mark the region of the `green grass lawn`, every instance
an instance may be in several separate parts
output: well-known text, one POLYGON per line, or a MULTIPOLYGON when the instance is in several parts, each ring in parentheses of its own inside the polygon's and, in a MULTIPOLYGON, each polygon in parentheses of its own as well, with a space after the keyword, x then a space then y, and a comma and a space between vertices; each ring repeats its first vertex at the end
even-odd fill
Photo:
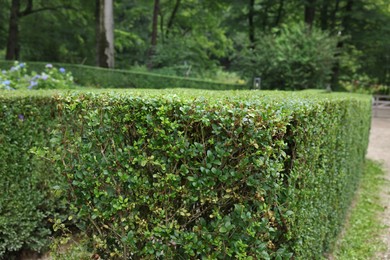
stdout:
POLYGON ((335 259, 343 259, 347 260, 356 259, 373 259, 376 253, 385 250, 385 246, 380 239, 380 236, 383 229, 379 216, 383 209, 383 208, 380 204, 380 192, 384 184, 387 184, 384 178, 384 172, 379 163, 367 159, 367 161, 364 175, 362 177, 360 188, 355 199, 355 204, 350 213, 349 220, 346 225, 345 231, 338 243, 334 252, 335 259))

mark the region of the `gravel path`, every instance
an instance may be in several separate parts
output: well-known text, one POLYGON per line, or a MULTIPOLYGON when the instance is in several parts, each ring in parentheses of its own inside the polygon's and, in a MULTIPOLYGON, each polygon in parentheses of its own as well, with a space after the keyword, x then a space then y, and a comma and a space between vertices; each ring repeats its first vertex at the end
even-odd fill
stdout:
POLYGON ((378 161, 382 162, 385 168, 386 172, 385 179, 387 180, 381 192, 381 198, 384 211, 380 217, 383 223, 386 227, 381 238, 387 246, 387 250, 382 254, 378 255, 376 259, 386 259, 390 260, 390 110, 388 113, 380 115, 382 117, 374 117, 372 120, 372 124, 371 128, 370 139, 367 157, 378 161))

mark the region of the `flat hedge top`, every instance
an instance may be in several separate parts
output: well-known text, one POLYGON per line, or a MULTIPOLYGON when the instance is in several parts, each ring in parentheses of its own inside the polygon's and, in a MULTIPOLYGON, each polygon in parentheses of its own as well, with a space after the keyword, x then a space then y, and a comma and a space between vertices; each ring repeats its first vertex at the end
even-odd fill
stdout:
POLYGON ((325 91, 312 90, 296 92, 286 91, 263 91, 237 90, 223 91, 184 89, 124 89, 120 90, 100 89, 84 89, 68 91, 62 90, 8 91, 0 91, 0 100, 8 97, 17 99, 31 98, 35 97, 39 98, 52 96, 61 101, 71 100, 82 103, 85 98, 97 104, 106 104, 111 107, 124 102, 140 101, 145 103, 182 104, 197 106, 202 110, 204 109, 208 110, 231 109, 235 110, 234 115, 239 109, 242 113, 247 114, 256 111, 261 113, 274 114, 283 121, 294 114, 304 114, 318 106, 324 106, 341 102, 361 102, 366 103, 368 107, 372 97, 368 95, 346 93, 329 93, 325 91))
POLYGON ((283 104, 300 103, 304 102, 306 104, 311 102, 318 103, 319 101, 342 100, 347 100, 351 99, 369 101, 372 97, 369 95, 346 93, 331 93, 321 90, 309 90, 296 92, 288 91, 264 91, 242 90, 234 90, 222 91, 190 89, 90 89, 86 88, 78 90, 46 90, 24 91, 0 91, 0 98, 3 97, 49 96, 84 95, 96 95, 101 94, 110 96, 112 98, 118 97, 119 98, 132 97, 149 98, 178 99, 184 101, 189 101, 193 100, 202 101, 209 103, 218 102, 222 100, 227 100, 236 101, 240 100, 250 102, 256 102, 267 103, 267 101, 271 101, 283 104))

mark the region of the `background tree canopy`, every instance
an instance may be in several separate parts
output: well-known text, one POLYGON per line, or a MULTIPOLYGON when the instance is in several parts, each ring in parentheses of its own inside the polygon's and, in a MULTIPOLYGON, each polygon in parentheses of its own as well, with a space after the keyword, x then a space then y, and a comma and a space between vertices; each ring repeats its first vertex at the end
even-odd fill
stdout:
POLYGON ((115 1, 99 0, 55 0, 51 1, 35 0, 0 0, 0 53, 3 58, 27 61, 43 61, 72 63, 113 67, 99 60, 99 54, 110 53, 104 48, 109 48, 107 34, 98 37, 103 32, 98 23, 109 25, 109 15, 102 15, 107 5, 113 5, 114 14, 113 27, 105 27, 104 33, 112 31, 114 35, 115 67, 123 69, 151 70, 158 73, 215 79, 218 75, 226 78, 234 72, 249 82, 252 76, 262 76, 266 88, 290 89, 322 87, 329 83, 335 86, 344 81, 363 81, 390 85, 390 0, 382 0, 197 0, 119 0, 115 1))

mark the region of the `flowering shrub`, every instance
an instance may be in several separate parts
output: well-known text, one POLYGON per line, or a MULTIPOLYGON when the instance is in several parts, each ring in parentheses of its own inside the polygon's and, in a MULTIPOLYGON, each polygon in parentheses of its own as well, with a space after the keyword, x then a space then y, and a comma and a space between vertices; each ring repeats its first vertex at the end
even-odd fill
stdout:
POLYGON ((34 72, 28 73, 27 65, 24 63, 15 62, 13 66, 8 70, 2 70, 0 77, 0 89, 6 90, 25 89, 33 90, 36 89, 68 89, 74 87, 73 77, 71 73, 62 68, 57 69, 51 64, 46 64, 44 71, 40 73, 34 72))
POLYGON ((8 71, 6 70, 2 70, 0 77, 0 89, 13 90, 17 88, 19 87, 17 86, 23 85, 27 78, 26 76, 27 74, 26 67, 25 63, 21 63, 15 62, 14 66, 9 69, 8 71))

